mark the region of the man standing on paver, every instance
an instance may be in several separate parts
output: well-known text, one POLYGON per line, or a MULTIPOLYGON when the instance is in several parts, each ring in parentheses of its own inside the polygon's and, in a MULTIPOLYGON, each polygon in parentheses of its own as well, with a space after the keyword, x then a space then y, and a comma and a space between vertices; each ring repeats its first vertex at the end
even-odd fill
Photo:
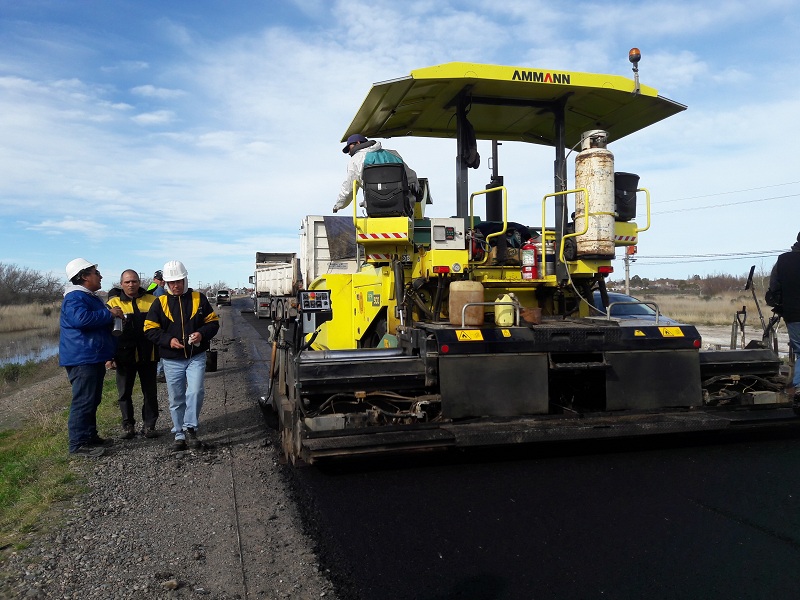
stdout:
MULTIPOLYGON (((791 251, 781 254, 773 268, 771 274, 769 288, 766 294, 766 303, 774 308, 774 312, 781 315, 786 323, 789 336, 789 343, 796 356, 800 356, 800 234, 798 234, 796 243, 791 247, 791 251)), ((797 392, 800 387, 800 370, 795 365, 792 382, 786 389, 786 394, 793 399, 795 413, 800 409, 800 397, 797 392)))

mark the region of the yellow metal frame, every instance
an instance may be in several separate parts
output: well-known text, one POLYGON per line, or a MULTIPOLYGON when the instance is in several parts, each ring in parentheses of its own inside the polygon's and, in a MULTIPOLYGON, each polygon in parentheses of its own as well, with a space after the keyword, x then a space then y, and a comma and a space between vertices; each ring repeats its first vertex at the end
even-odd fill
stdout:
MULTIPOLYGON (((541 213, 542 219, 542 224, 541 246, 542 256, 544 256, 546 235, 545 234, 544 223, 546 223, 546 213, 547 199, 570 194, 584 193, 586 198, 585 203, 588 207, 589 201, 589 194, 587 188, 577 188, 570 190, 556 192, 545 195, 542 200, 542 209, 541 213)), ((563 235, 559 246, 557 255, 560 262, 565 262, 563 253, 565 240, 571 238, 586 234, 588 232, 589 216, 593 216, 599 214, 608 214, 606 213, 591 213, 587 212, 584 224, 583 231, 563 235)), ((559 215, 555 215, 555 219, 559 219, 559 215)))
MULTIPOLYGON (((505 234, 507 230, 507 189, 504 185, 476 192, 474 192, 470 195, 469 211, 470 217, 470 229, 474 230, 475 226, 474 219, 474 197, 497 191, 502 191, 503 205, 503 226, 502 230, 486 236, 485 241, 488 245, 489 240, 495 237, 498 237, 505 234)), ((471 264, 483 265, 490 259, 488 251, 481 262, 476 261, 471 264)))

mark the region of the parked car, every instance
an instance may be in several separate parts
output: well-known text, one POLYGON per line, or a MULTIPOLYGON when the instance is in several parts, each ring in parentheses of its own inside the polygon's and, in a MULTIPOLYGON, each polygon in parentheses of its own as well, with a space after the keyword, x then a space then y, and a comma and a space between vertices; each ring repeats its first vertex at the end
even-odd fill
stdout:
POLYGON ((226 305, 231 306, 231 301, 230 292, 227 290, 218 290, 216 296, 216 302, 218 306, 226 305))
MULTIPOLYGON (((655 322, 657 316, 659 325, 674 325, 679 324, 679 322, 660 313, 658 315, 655 310, 652 305, 643 303, 643 301, 628 295, 615 292, 608 292, 609 303, 611 310, 611 317, 628 320, 633 320, 655 322)), ((595 291, 592 298, 593 304, 601 313, 593 313, 592 316, 597 316, 607 314, 602 305, 601 295, 599 291, 595 291)))

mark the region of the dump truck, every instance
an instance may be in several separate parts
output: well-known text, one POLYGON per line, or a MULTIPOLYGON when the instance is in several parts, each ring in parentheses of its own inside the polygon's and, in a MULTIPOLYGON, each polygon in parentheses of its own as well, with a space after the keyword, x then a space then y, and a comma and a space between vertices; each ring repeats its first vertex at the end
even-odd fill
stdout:
MULTIPOLYGON (((634 77, 471 63, 450 63, 414 70, 409 75, 373 84, 342 138, 358 132, 371 139, 404 136, 452 139, 456 145, 455 189, 449 217, 426 217, 433 183, 421 177, 419 189, 411 190, 396 165, 365 165, 362 182, 354 182, 351 222, 363 260, 357 273, 320 275, 297 294, 297 313, 276 322, 264 407, 275 414, 284 456, 295 465, 348 456, 709 431, 797 425, 776 352, 762 343, 738 351, 704 351, 698 330, 690 324, 645 323, 610 317, 605 282, 617 249, 644 244, 651 218, 649 189, 640 184, 640 176, 617 168, 611 148, 614 142, 687 109, 638 81, 638 50, 630 53, 634 77), (525 202, 522 214, 509 214, 511 190, 494 168, 489 183, 471 184, 468 171, 479 163, 477 140, 490 141, 495 166, 501 144, 539 144, 554 149, 554 187, 525 202), (573 177, 568 180, 567 151, 577 149, 573 177), (593 291, 600 291, 605 312, 592 307, 593 291)), ((425 166, 412 162, 422 176, 425 166)))
POLYGON ((254 302, 253 311, 257 318, 267 318, 280 321, 286 316, 296 317, 297 292, 303 288, 304 282, 310 282, 328 273, 353 273, 358 269, 357 248, 352 217, 310 215, 303 218, 300 228, 300 252, 256 252, 254 275, 248 279, 254 287, 254 302))

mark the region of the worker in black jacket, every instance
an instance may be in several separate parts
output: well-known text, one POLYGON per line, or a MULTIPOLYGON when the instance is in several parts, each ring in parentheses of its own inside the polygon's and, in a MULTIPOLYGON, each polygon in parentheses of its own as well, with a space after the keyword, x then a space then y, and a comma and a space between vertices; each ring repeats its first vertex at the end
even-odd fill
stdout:
MULTIPOLYGON (((768 305, 773 306, 776 313, 780 314, 786 323, 791 347, 793 348, 796 356, 800 355, 800 234, 798 234, 796 243, 792 246, 791 251, 780 255, 771 273, 769 288, 766 294, 766 301, 768 305)), ((796 405, 800 402, 798 391, 800 387, 800 369, 795 368, 791 385, 786 390, 787 395, 793 398, 796 405)))
POLYGON ((169 403, 173 424, 172 431, 175 435, 174 450, 179 451, 187 448, 187 436, 190 447, 198 449, 204 447, 196 434, 203 402, 206 353, 210 346, 210 341, 219 330, 219 319, 205 295, 188 287, 188 273, 182 262, 173 259, 164 266, 163 273, 168 293, 156 299, 146 317, 144 328, 146 336, 160 349, 169 396, 169 403))
POLYGON ((109 308, 120 307, 124 314, 124 324, 118 339, 117 349, 114 358, 106 363, 107 368, 116 369, 116 381, 123 428, 122 439, 132 439, 135 435, 135 416, 132 396, 136 377, 138 373, 143 398, 143 402, 141 414, 143 426, 142 433, 146 438, 156 438, 157 434, 155 427, 159 412, 158 408, 156 371, 159 358, 158 348, 144 335, 144 324, 145 318, 156 298, 141 286, 137 271, 129 269, 122 273, 120 279, 120 288, 113 288, 109 291, 107 304, 109 308))

